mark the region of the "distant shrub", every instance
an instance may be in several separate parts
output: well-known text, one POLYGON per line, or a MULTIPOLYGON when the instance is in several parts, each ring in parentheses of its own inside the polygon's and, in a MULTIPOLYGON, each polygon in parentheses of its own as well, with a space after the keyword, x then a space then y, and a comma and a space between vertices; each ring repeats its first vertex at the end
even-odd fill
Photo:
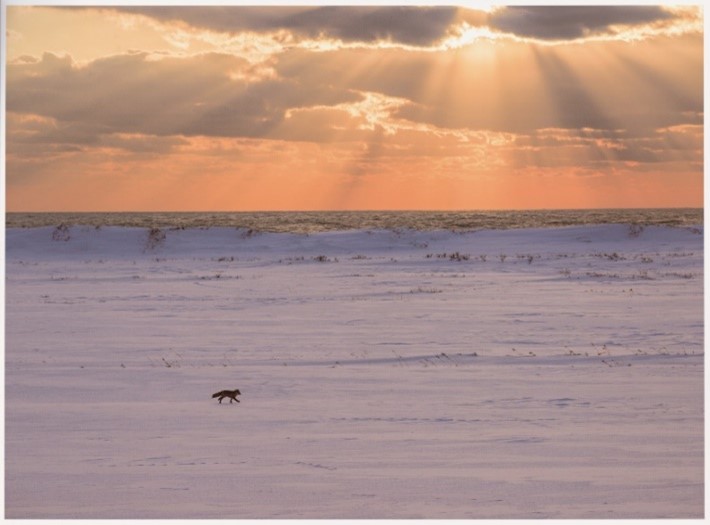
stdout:
POLYGON ((430 253, 426 255, 426 258, 433 258, 434 256, 439 259, 448 259, 452 261, 468 261, 472 257, 468 254, 462 254, 458 251, 453 253, 449 253, 443 252, 445 253, 432 254, 430 253))
POLYGON ((640 236, 644 230, 644 226, 637 224, 630 224, 629 227, 628 232, 628 236, 632 238, 636 238, 640 236))
POLYGON ((526 260, 528 264, 532 264, 535 258, 535 256, 531 254, 519 254, 518 253, 517 258, 521 260, 526 260))
POLYGON ((65 241, 63 242, 69 241, 71 237, 70 233, 69 228, 66 224, 61 224, 56 227, 52 234, 52 240, 55 241, 65 241))
POLYGON ((166 234, 159 228, 151 228, 148 233, 148 237, 146 243, 146 250, 153 250, 162 244, 163 244, 166 238, 166 234))
POLYGON ((663 274, 663 276, 670 277, 675 277, 683 279, 691 279, 695 278, 695 274, 690 272, 686 273, 676 272, 668 272, 663 274))
POLYGON ((421 286, 415 289, 412 289, 408 292, 411 294, 417 294, 421 293, 426 294, 433 294, 442 293, 443 291, 442 289, 432 288, 425 288, 421 286))
POLYGON ((470 259, 470 255, 466 254, 460 254, 458 251, 450 255, 450 260, 455 261, 466 261, 470 259))
POLYGON ((332 259, 324 255, 320 255, 312 257, 313 260, 319 262, 339 262, 338 258, 332 258, 332 259))

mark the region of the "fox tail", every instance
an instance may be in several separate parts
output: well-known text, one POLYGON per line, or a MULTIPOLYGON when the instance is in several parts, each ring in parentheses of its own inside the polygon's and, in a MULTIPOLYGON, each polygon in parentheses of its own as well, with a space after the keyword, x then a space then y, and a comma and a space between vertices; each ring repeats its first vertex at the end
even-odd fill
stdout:
POLYGON ((218 392, 214 394, 213 393, 212 398, 216 398, 220 396, 222 392, 218 392))

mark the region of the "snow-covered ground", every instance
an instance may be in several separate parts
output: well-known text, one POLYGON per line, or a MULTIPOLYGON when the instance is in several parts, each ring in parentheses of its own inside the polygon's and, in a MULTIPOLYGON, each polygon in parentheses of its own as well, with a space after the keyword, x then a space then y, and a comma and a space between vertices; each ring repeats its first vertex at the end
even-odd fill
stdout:
POLYGON ((6 518, 702 518, 704 511, 703 363, 703 228, 604 226, 475 232, 353 231, 309 235, 262 234, 226 228, 152 231, 136 228, 9 229, 6 233, 6 518), (240 388, 241 404, 217 403, 213 391, 240 388))

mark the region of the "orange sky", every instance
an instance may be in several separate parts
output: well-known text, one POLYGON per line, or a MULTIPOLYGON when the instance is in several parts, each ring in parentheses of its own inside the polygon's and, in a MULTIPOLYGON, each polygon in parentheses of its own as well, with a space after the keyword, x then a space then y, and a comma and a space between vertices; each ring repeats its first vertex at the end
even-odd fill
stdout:
POLYGON ((462 209, 645 207, 702 207, 703 201, 703 16, 699 7, 641 6, 510 7, 482 8, 472 3, 466 7, 319 6, 299 7, 35 7, 9 5, 6 20, 6 199, 8 211, 462 209))

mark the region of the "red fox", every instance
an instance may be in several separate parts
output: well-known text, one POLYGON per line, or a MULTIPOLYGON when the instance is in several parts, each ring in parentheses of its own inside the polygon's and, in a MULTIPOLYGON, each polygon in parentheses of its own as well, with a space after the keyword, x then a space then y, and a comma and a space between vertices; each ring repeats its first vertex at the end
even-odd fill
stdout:
POLYGON ((238 395, 242 395, 239 389, 232 390, 234 391, 227 390, 223 390, 216 393, 212 395, 212 398, 219 398, 219 403, 221 404, 223 398, 230 397, 230 405, 233 401, 240 402, 237 398, 238 395))

